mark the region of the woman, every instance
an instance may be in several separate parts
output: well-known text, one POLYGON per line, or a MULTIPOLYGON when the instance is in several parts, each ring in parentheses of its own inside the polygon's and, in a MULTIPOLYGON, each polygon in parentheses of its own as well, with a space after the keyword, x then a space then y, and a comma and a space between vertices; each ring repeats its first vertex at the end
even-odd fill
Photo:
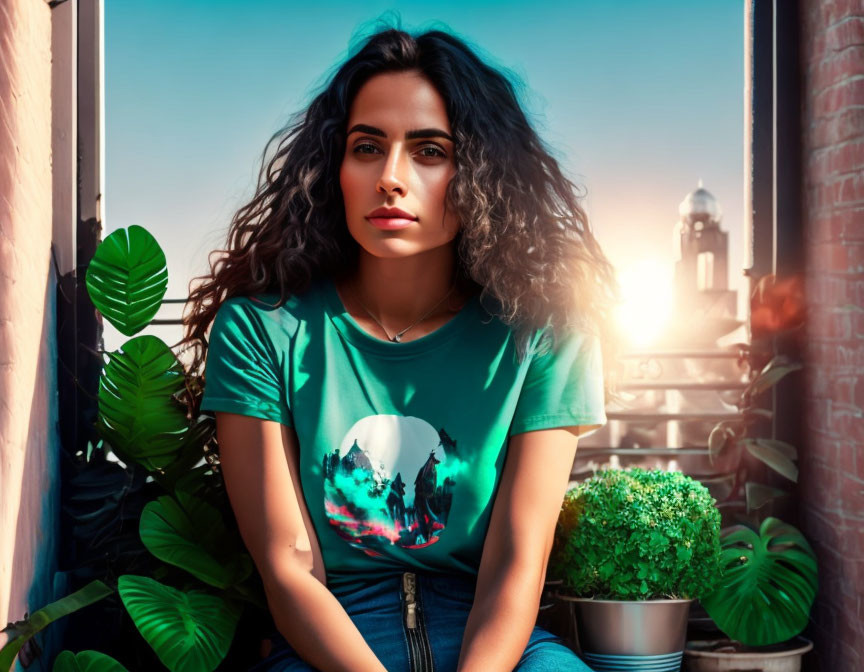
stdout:
POLYGON ((228 250, 191 294, 186 339, 200 345, 193 367, 207 359, 201 409, 215 412, 222 474, 241 534, 261 574, 275 626, 272 651, 253 670, 589 670, 560 639, 534 625, 553 534, 579 438, 605 424, 604 401, 604 315, 618 295, 613 270, 593 237, 573 189, 524 116, 510 82, 454 36, 435 29, 417 36, 390 28, 368 37, 282 137, 275 155, 263 164, 257 194, 233 219, 228 250))

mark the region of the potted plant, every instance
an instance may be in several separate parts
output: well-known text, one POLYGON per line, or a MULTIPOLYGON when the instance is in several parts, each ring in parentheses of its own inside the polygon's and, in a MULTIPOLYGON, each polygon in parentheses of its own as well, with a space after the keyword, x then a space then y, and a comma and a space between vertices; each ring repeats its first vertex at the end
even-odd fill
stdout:
POLYGON ((768 517, 762 522, 758 533, 745 525, 735 525, 722 529, 721 542, 723 550, 723 576, 714 590, 700 599, 702 606, 728 639, 687 641, 684 670, 696 672, 721 672, 745 669, 770 670, 774 672, 799 672, 802 655, 813 648, 812 641, 797 636, 806 627, 817 590, 817 567, 814 553, 804 537, 796 528, 773 517, 768 517))
MULTIPOLYGON (((772 357, 747 385, 736 403, 742 419, 719 422, 709 435, 709 452, 712 457, 725 457, 734 451, 741 466, 738 471, 744 484, 746 515, 735 524, 721 529, 724 574, 714 591, 699 599, 701 606, 725 638, 697 639, 687 642, 684 658, 684 670, 717 671, 748 669, 769 669, 773 672, 796 672, 801 669, 802 655, 813 648, 813 642, 799 635, 807 625, 818 587, 817 563, 815 553, 799 530, 775 517, 756 513, 789 493, 783 489, 749 480, 745 453, 792 482, 798 479, 796 446, 773 438, 747 436, 748 430, 759 418, 773 419, 773 412, 757 406, 758 398, 788 375, 802 369, 802 364, 781 353, 772 357)), ((763 340, 783 333, 792 334, 804 324, 802 279, 798 275, 778 280, 770 274, 759 282, 751 298, 751 312, 754 335, 763 340)))
POLYGON ((579 646, 584 659, 597 670, 680 670, 691 601, 713 590, 721 570, 720 515, 713 498, 703 484, 677 471, 633 469, 603 469, 567 492, 562 505, 549 562, 549 577, 563 582, 557 598, 570 602, 579 646))

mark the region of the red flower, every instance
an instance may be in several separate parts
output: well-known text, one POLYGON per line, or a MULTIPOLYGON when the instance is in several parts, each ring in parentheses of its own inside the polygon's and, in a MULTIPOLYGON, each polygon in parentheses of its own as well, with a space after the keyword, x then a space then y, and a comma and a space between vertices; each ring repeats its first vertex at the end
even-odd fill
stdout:
POLYGON ((806 310, 803 274, 795 274, 778 280, 773 273, 762 277, 756 285, 750 298, 751 327, 753 339, 760 338, 798 327, 804 322, 806 310))

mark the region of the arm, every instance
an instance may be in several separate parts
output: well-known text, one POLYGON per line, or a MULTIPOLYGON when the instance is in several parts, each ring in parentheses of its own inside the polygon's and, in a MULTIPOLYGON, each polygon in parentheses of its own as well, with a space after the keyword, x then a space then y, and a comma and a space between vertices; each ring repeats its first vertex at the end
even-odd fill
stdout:
POLYGON ((302 493, 299 476, 299 451, 295 430, 278 422, 229 413, 216 412, 221 468, 230 502, 243 540, 261 576, 271 613, 279 631, 304 660, 323 672, 386 671, 340 603, 328 589, 319 545, 302 493))
POLYGON ((459 672, 491 671, 500 672, 512 670, 521 658, 535 625, 555 529, 577 449, 578 427, 525 432, 512 436, 482 553, 474 602, 465 629, 458 667, 459 672))

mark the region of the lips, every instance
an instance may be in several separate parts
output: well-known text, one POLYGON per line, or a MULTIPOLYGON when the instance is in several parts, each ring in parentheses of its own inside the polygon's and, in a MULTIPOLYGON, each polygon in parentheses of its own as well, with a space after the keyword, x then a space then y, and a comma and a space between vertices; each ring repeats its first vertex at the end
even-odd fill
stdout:
POLYGON ((389 230, 400 229, 410 226, 417 218, 412 214, 406 211, 396 208, 386 208, 382 207, 372 211, 367 216, 367 220, 374 226, 380 229, 389 230))
POLYGON ((374 210, 367 215, 367 218, 395 218, 411 220, 416 220, 417 218, 412 213, 396 208, 390 208, 382 207, 374 210))
POLYGON ((395 217, 367 217, 368 221, 374 226, 380 229, 391 230, 405 228, 414 223, 415 219, 410 219, 395 217))

